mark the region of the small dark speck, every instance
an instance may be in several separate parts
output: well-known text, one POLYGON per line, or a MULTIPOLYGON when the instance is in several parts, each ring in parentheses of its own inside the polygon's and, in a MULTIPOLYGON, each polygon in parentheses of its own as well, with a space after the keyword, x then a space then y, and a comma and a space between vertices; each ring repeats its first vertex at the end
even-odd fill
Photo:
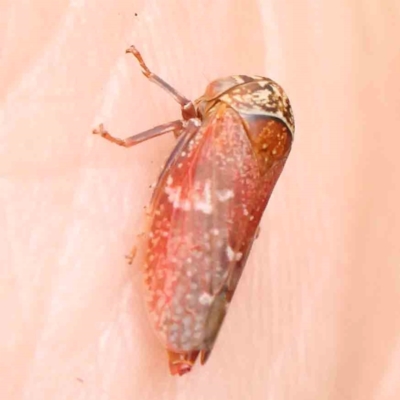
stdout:
POLYGON ((135 12, 135 16, 138 16, 137 12, 136 14, 135 12))

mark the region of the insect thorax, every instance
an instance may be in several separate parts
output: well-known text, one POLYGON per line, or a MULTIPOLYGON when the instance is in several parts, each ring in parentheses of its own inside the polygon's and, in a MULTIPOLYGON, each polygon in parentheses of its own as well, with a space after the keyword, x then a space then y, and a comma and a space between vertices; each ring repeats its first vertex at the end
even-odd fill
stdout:
POLYGON ((267 171, 276 163, 286 158, 289 153, 294 132, 294 120, 290 103, 287 96, 281 87, 275 82, 268 78, 257 76, 235 75, 213 81, 208 85, 204 94, 195 103, 199 115, 203 120, 222 103, 228 106, 237 112, 252 144, 253 150, 259 159, 262 170, 267 171))

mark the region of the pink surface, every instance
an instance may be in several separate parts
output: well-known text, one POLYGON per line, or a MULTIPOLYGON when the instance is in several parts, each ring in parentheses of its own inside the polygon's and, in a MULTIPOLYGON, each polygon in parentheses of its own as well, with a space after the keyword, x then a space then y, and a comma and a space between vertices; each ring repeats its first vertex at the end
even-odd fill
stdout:
POLYGON ((400 165, 398 161, 400 110, 400 3, 396 0, 357 0, 283 2, 278 0, 250 1, 123 1, 103 2, 93 1, 39 1, 28 3, 18 0, 0 4, 0 221, 2 228, 0 235, 0 398, 5 399, 206 399, 387 400, 400 398, 400 184, 400 165), (142 52, 150 67, 191 99, 201 94, 210 79, 234 73, 267 75, 281 84, 290 96, 298 127, 291 155, 262 222, 262 228, 216 346, 207 365, 182 378, 169 377, 165 355, 150 329, 141 296, 141 275, 139 263, 130 268, 124 259, 141 229, 143 209, 150 197, 149 188, 175 139, 165 136, 127 151, 89 134, 100 121, 120 137, 178 118, 179 107, 143 77, 133 59, 123 51, 134 43, 142 52))

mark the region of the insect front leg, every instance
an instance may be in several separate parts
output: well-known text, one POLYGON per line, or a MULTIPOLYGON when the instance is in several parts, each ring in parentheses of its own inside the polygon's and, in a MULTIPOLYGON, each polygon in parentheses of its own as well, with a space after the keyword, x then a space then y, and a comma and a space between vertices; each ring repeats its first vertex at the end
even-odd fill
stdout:
POLYGON ((181 105, 181 109, 182 113, 184 119, 188 119, 196 117, 196 111, 193 103, 188 99, 182 95, 175 89, 157 75, 150 71, 143 59, 139 51, 133 46, 132 46, 126 50, 126 53, 131 53, 138 61, 142 69, 142 73, 152 82, 156 84, 168 93, 181 105))
POLYGON ((106 130, 104 128, 103 124, 100 124, 99 127, 93 130, 93 134, 97 134, 100 135, 107 140, 118 145, 125 147, 131 147, 136 145, 142 142, 165 134, 170 132, 174 133, 175 137, 178 137, 182 131, 184 127, 184 121, 180 120, 176 120, 171 122, 160 125, 153 128, 145 131, 124 139, 121 139, 113 136, 106 130))

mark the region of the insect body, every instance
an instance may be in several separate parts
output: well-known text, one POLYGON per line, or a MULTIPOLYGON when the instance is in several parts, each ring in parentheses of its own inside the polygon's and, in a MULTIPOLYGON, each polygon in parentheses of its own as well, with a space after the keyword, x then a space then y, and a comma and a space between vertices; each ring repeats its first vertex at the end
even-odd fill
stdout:
POLYGON ((209 84, 204 94, 194 102, 189 101, 148 69, 137 50, 133 46, 126 51, 133 54, 141 64, 144 75, 170 93, 181 104, 182 118, 125 139, 119 139, 112 136, 100 126, 94 132, 115 143, 127 147, 171 131, 179 138, 176 145, 165 165, 157 183, 150 205, 150 222, 145 269, 145 285, 148 297, 147 304, 156 333, 168 352, 171 373, 180 375, 189 372, 198 356, 203 364, 210 354, 254 241, 261 217, 290 151, 294 130, 294 122, 290 103, 282 88, 273 81, 265 77, 240 75, 219 79, 209 84))

